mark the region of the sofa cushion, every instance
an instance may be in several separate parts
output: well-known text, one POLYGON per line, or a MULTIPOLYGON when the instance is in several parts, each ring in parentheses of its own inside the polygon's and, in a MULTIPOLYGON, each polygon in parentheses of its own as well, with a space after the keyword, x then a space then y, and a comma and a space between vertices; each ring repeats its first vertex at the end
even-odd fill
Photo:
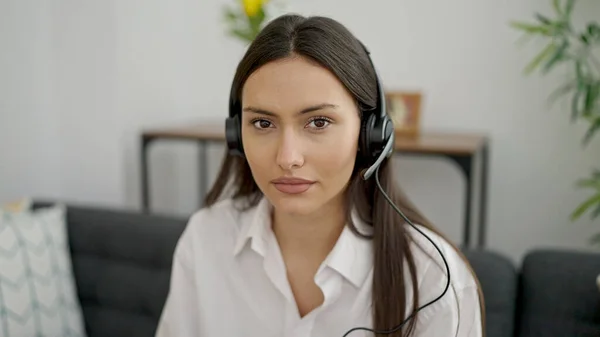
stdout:
POLYGON ((519 305, 520 318, 518 332, 518 336, 523 337, 562 336, 595 337, 600 336, 600 298, 595 280, 600 270, 600 254, 589 253, 545 250, 538 250, 527 255, 523 261, 519 305))
POLYGON ((468 250, 464 252, 480 282, 485 301, 486 323, 486 337, 512 337, 514 332, 514 320, 516 308, 515 302, 517 295, 517 284, 518 276, 517 271, 511 261, 504 257, 493 252, 473 250, 468 250))
POLYGON ((0 209, 0 337, 58 336, 85 337, 85 332, 82 314, 72 270, 71 255, 69 251, 64 207, 59 205, 33 211, 23 208, 8 212, 6 208, 0 209))
POLYGON ((146 215, 130 211, 97 209, 70 205, 67 212, 68 228, 73 257, 74 271, 89 337, 146 337, 154 335, 169 287, 171 266, 174 249, 187 221, 183 219, 156 215, 146 215))

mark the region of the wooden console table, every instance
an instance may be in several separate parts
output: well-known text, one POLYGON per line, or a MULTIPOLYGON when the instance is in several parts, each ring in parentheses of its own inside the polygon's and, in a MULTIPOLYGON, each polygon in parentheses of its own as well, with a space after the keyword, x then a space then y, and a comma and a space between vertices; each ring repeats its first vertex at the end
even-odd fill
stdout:
MULTIPOLYGON (((480 190, 478 229, 476 247, 481 249, 485 246, 487 223, 487 192, 489 164, 489 141, 485 135, 476 134, 429 132, 423 132, 415 138, 397 137, 395 144, 395 154, 441 157, 449 159, 458 166, 465 178, 465 192, 463 238, 462 245, 467 248, 471 247, 471 213, 473 202, 472 192, 475 181, 473 166, 476 156, 480 155, 481 165, 481 171, 479 184, 480 190)), ((199 149, 199 184, 200 198, 204 197, 208 189, 207 148, 210 143, 225 143, 224 123, 208 123, 175 127, 169 127, 145 130, 141 135, 141 187, 142 211, 150 212, 149 178, 148 171, 148 153, 150 144, 158 140, 180 140, 197 142, 199 149)))

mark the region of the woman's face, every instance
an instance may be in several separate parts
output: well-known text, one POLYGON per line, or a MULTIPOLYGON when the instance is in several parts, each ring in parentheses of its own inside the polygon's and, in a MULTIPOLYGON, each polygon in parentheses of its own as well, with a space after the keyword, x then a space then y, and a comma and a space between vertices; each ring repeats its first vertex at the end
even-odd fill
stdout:
POLYGON ((242 94, 242 137, 245 154, 256 183, 278 212, 301 215, 311 214, 326 206, 339 206, 355 165, 360 127, 360 118, 355 101, 339 80, 328 70, 301 57, 293 57, 269 63, 256 70, 246 81, 242 94))

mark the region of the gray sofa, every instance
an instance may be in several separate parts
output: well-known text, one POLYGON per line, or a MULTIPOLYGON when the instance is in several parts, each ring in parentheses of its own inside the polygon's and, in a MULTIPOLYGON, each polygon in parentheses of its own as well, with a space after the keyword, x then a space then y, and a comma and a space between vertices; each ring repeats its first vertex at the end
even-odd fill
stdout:
MULTIPOLYGON (((168 290, 171 261, 176 243, 188 219, 69 205, 67 214, 68 230, 77 286, 89 337, 150 337, 154 334, 168 290)), ((517 268, 507 259, 496 253, 484 251, 464 251, 481 282, 486 302, 486 337, 600 337, 600 294, 595 286, 595 279, 600 271, 600 254, 564 251, 538 250, 527 255, 521 267, 517 268)), ((37 202, 36 207, 45 206, 48 202, 37 202)))

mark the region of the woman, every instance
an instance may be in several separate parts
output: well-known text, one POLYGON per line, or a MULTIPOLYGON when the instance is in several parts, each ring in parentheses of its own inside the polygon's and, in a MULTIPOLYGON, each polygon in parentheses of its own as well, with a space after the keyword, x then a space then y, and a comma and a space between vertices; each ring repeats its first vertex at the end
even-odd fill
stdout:
POLYGON ((342 25, 330 18, 284 15, 270 22, 250 46, 239 65, 232 85, 230 115, 227 128, 229 149, 216 182, 206 199, 207 206, 192 217, 176 248, 169 293, 157 331, 157 337, 302 336, 375 336, 373 329, 381 333, 376 336, 444 336, 477 337, 483 335, 482 299, 477 281, 468 264, 455 247, 436 232, 394 186, 392 165, 381 150, 386 143, 369 140, 376 132, 364 137, 373 127, 367 124, 382 105, 376 72, 363 45, 342 25), (373 178, 364 179, 361 175, 377 158, 383 159, 373 178), (387 202, 386 195, 408 216, 406 220, 387 202))

